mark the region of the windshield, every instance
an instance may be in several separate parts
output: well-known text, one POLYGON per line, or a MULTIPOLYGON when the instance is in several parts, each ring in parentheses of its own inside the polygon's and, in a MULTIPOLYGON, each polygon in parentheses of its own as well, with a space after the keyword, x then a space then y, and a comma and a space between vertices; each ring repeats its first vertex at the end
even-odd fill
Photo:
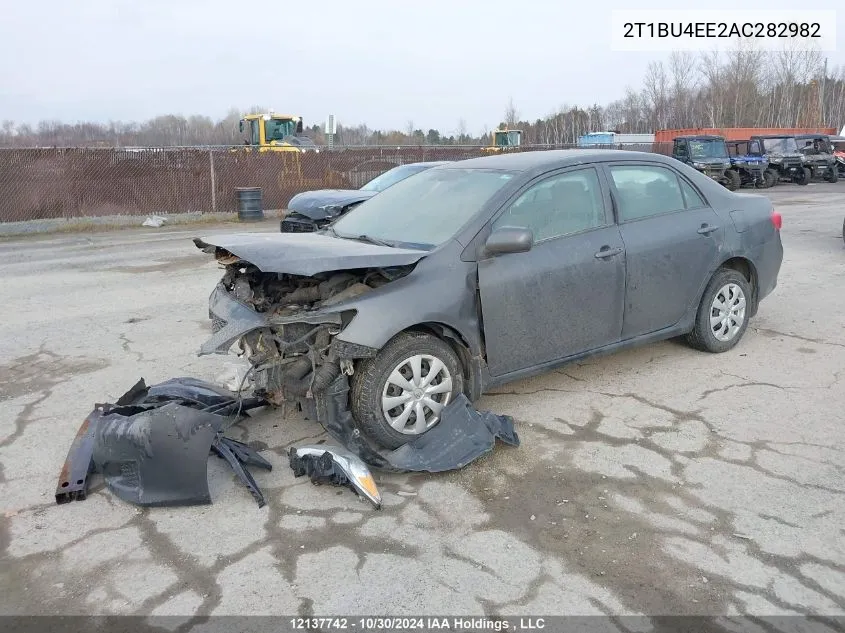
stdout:
POLYGON ((799 150, 805 153, 813 154, 826 153, 830 153, 830 149, 827 142, 824 138, 806 138, 804 139, 796 139, 799 146, 799 150))
POLYGON ((514 176, 510 173, 490 170, 449 168, 445 169, 431 169, 402 181, 361 204, 335 222, 332 228, 339 237, 354 238, 362 235, 393 244, 427 249, 436 247, 450 238, 468 221, 514 176))
POLYGON ((764 148, 767 153, 783 154, 792 153, 798 153, 797 141, 792 137, 780 137, 778 138, 769 138, 763 139, 764 148))
POLYGON ((516 146, 520 145, 520 133, 517 131, 496 131, 494 141, 496 146, 516 146))
POLYGON ((724 158, 728 156, 726 145, 723 140, 692 140, 690 144, 691 157, 694 159, 719 158, 724 158))
POLYGON ((426 166, 413 166, 409 165, 394 168, 378 176, 364 185, 360 190, 380 192, 410 176, 426 169, 426 166))
POLYGON ((266 142, 274 141, 281 141, 286 137, 294 134, 296 126, 294 121, 290 120, 276 119, 265 120, 265 138, 266 142))

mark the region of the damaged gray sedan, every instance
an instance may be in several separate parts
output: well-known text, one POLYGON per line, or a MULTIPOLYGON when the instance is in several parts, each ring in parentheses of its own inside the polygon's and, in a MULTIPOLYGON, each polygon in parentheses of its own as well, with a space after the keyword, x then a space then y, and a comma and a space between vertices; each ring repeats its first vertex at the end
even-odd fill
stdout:
POLYGON ((452 163, 431 169, 392 186, 317 233, 236 234, 194 240, 198 247, 214 255, 226 271, 209 299, 214 334, 200 352, 226 354, 235 344, 251 363, 249 379, 256 395, 276 404, 294 403, 309 417, 331 427, 350 404, 355 433, 381 449, 395 449, 426 434, 439 423, 441 410, 463 394, 474 401, 487 389, 587 356, 683 335, 696 349, 722 353, 738 343, 762 300, 775 288, 782 258, 779 217, 766 197, 732 193, 698 172, 667 157, 639 152, 571 150, 507 154, 452 163))

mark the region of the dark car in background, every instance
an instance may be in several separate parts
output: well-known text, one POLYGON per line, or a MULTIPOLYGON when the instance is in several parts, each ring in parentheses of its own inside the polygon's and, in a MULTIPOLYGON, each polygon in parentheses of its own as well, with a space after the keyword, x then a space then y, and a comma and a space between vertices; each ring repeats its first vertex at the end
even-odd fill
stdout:
POLYGON ((287 205, 288 213, 280 225, 281 232, 311 232, 326 225, 364 201, 393 185, 411 176, 431 168, 447 163, 449 161, 433 161, 406 164, 391 169, 371 180, 359 189, 347 190, 334 189, 309 191, 298 194, 291 199, 287 205))
POLYGON ((670 157, 642 152, 581 149, 500 154, 442 165, 393 185, 319 232, 219 235, 195 240, 196 246, 216 257, 226 270, 208 302, 214 333, 200 353, 225 353, 237 342, 252 366, 249 376, 256 394, 274 403, 293 402, 325 424, 331 424, 348 399, 357 428, 377 445, 395 449, 437 425, 443 408, 462 393, 473 401, 491 387, 547 371, 575 359, 684 335, 693 347, 708 352, 725 352, 738 344, 762 300, 775 289, 783 257, 779 216, 766 196, 732 193, 701 172, 670 157))

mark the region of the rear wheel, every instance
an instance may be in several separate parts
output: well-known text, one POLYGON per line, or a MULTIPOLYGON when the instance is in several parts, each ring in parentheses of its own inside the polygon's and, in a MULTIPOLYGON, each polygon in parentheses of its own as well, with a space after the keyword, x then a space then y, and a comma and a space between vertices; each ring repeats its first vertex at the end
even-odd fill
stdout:
POLYGON ((433 428, 439 422, 441 410, 463 391, 463 375, 460 360, 450 345, 435 336, 417 332, 405 332, 396 336, 373 358, 362 361, 352 376, 351 393, 351 409, 356 423, 365 435, 385 448, 395 449, 433 428))
POLYGON ((705 290, 696 317, 694 329, 687 336, 688 343, 696 349, 712 353, 721 353, 729 350, 737 344, 747 329, 750 301, 752 296, 750 284, 741 273, 731 269, 720 269, 713 275, 705 290))
POLYGON ((741 182, 741 177, 739 173, 732 169, 730 169, 725 172, 726 188, 731 191, 734 191, 740 188, 741 182))

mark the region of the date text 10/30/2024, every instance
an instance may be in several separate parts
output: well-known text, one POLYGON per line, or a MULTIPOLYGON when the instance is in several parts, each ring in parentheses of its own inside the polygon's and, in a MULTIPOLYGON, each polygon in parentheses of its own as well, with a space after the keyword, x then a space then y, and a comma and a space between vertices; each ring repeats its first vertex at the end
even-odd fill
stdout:
POLYGON ((404 631, 435 631, 439 630, 460 631, 467 633, 477 631, 537 631, 545 628, 545 619, 537 617, 501 618, 467 617, 441 617, 428 616, 424 617, 356 617, 352 618, 340 617, 296 617, 289 620, 292 630, 359 630, 364 631, 373 630, 384 631, 389 630, 404 631))

